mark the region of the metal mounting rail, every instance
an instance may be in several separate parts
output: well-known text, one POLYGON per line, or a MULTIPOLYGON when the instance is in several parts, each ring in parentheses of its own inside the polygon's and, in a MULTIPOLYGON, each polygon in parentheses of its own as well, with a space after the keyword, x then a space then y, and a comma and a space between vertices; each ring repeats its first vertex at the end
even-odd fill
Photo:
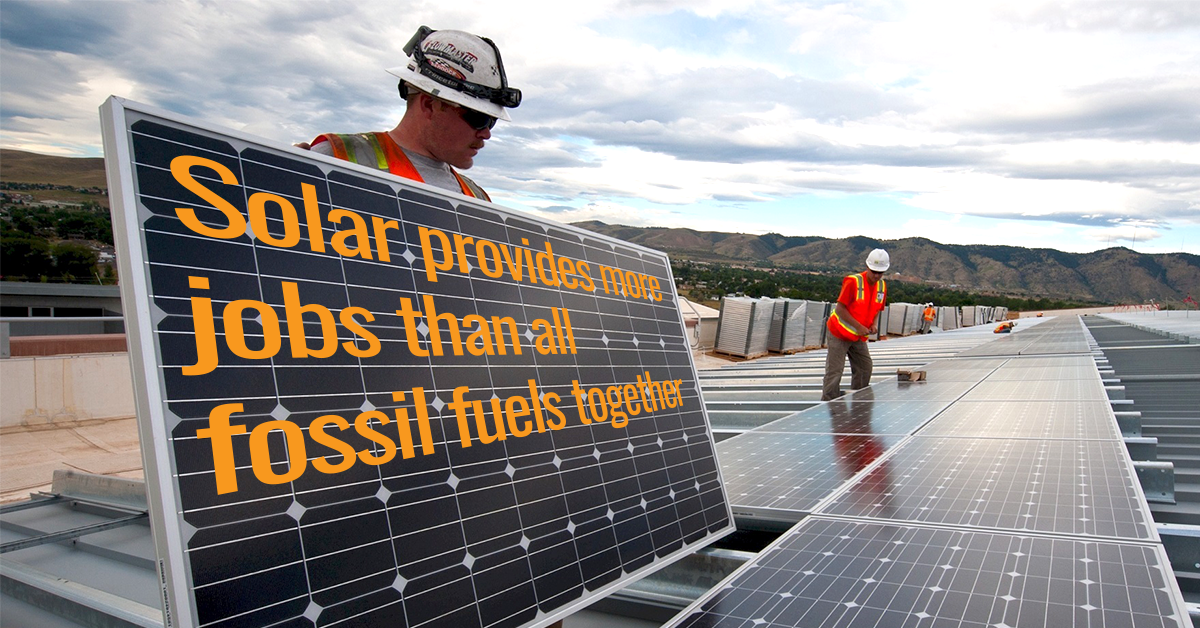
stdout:
POLYGON ((0 515, 2 515, 61 502, 66 500, 67 498, 61 495, 51 495, 43 497, 36 497, 28 501, 14 503, 2 506, 0 506, 0 515))
POLYGON ((0 554, 48 543, 74 539, 89 534, 125 526, 148 518, 148 514, 141 513, 117 519, 78 527, 10 542, 0 545, 0 554))

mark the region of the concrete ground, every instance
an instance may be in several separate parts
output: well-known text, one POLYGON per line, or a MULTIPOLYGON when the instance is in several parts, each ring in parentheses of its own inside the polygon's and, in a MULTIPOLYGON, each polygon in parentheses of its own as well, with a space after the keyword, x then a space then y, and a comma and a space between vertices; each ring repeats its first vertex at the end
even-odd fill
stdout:
POLYGON ((50 490, 53 471, 57 469, 72 469, 91 473, 129 478, 141 478, 143 466, 135 417, 115 419, 79 421, 17 426, 0 429, 0 504, 29 498, 30 493, 50 490))

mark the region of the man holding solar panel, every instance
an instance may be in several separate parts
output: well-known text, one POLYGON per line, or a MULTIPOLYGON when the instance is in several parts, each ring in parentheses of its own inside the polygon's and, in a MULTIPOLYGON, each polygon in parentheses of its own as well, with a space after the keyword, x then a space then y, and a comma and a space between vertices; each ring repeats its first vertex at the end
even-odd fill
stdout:
MULTIPOLYGON (((407 109, 399 124, 392 131, 351 134, 322 134, 312 141, 310 150, 390 172, 396 175, 485 200, 491 199, 481 187, 457 171, 469 169, 475 156, 484 145, 498 119, 510 120, 506 110, 520 105, 521 91, 508 86, 499 50, 491 40, 456 30, 435 31, 423 25, 403 48, 409 59, 406 65, 386 70, 400 79, 398 87, 400 95, 407 103, 407 109)), ((562 628, 561 619, 547 628, 562 628)))
POLYGON ((458 172, 472 167, 474 157, 483 147, 498 119, 510 120, 506 109, 518 107, 522 98, 520 90, 509 87, 498 48, 491 40, 456 30, 434 30, 422 25, 403 49, 409 56, 407 64, 386 70, 400 79, 398 90, 408 107, 402 119, 392 131, 354 134, 322 134, 312 141, 310 150, 390 172, 396 175, 485 200, 491 199, 482 188, 458 172))

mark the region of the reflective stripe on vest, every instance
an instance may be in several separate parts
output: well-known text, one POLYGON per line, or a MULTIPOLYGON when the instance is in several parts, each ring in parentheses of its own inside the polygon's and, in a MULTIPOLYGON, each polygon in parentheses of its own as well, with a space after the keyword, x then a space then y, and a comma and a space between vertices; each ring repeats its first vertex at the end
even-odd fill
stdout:
POLYGON ((846 325, 838 316, 835 309, 835 311, 831 313, 828 324, 829 327, 832 331, 835 327, 845 332, 845 334, 839 334, 835 333, 839 338, 848 339, 858 339, 863 338, 852 328, 846 325))
MULTIPOLYGON (((412 162, 403 151, 385 132, 352 134, 324 134, 314 139, 313 146, 325 140, 330 143, 335 157, 354 163, 387 171, 394 175, 421 182, 425 182, 412 162)), ((475 183, 451 168, 451 173, 459 184, 462 193, 467 196, 490 201, 490 197, 475 183)))
MULTIPOLYGON (((877 283, 875 292, 868 299, 866 293, 867 283, 861 273, 845 277, 854 280, 856 287, 856 297, 853 303, 847 306, 850 316, 865 327, 870 327, 886 302, 886 282, 881 278, 877 283)), ((845 340, 864 340, 867 336, 860 336, 855 330, 840 319, 835 312, 830 317, 827 326, 832 333, 845 340)))

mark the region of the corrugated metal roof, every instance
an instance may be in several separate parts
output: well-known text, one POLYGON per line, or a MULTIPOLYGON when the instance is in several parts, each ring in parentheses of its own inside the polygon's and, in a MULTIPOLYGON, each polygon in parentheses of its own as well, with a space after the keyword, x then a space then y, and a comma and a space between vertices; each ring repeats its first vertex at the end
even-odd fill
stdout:
POLYGON ((1122 410, 1140 413, 1141 435, 1152 440, 1152 448, 1141 450, 1153 452, 1153 461, 1167 464, 1173 474, 1175 503, 1150 503, 1151 512, 1158 524, 1184 597, 1194 604, 1200 600, 1200 343, 1200 314, 1183 312, 1106 315, 1084 318, 1085 324, 1107 359, 1111 382, 1123 387, 1122 394, 1129 403, 1122 410))

